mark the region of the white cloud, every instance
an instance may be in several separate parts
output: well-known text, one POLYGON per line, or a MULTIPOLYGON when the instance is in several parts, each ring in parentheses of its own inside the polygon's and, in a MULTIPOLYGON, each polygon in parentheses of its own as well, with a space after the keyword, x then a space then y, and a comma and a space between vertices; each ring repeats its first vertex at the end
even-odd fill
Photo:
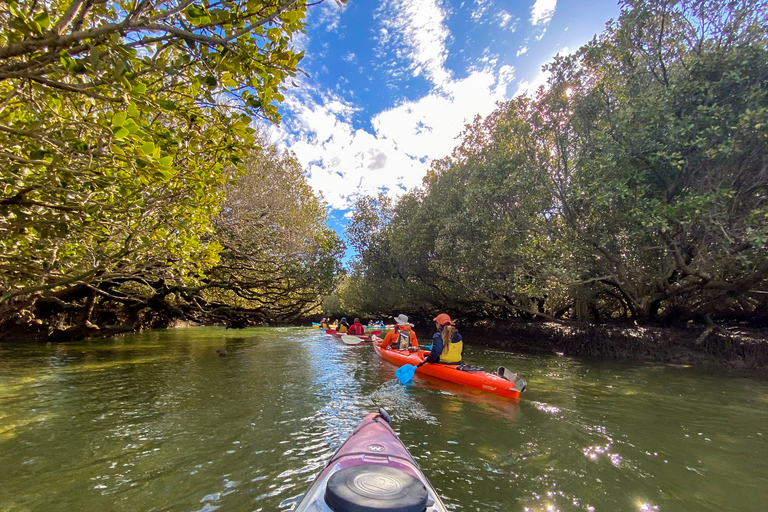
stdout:
POLYGON ((531 10, 531 25, 547 25, 551 20, 555 12, 557 0, 536 0, 536 1, 531 10))
POLYGON ((334 2, 325 2, 317 7, 309 10, 310 16, 315 15, 318 17, 317 21, 312 22, 321 26, 325 25, 326 31, 335 31, 339 26, 343 8, 334 2))
POLYGON ((373 194, 385 190, 393 198, 419 185, 432 159, 446 157, 458 143, 457 138, 464 127, 477 115, 487 115, 496 108, 496 103, 506 99, 508 86, 513 82, 514 70, 505 65, 495 73, 491 69, 476 71, 464 79, 445 82, 441 90, 435 90, 421 98, 378 113, 371 120, 373 132, 353 128, 351 118, 355 111, 354 107, 336 98, 329 98, 322 104, 314 102, 306 97, 290 99, 286 106, 292 110, 298 123, 291 127, 292 134, 284 130, 279 135, 295 154, 308 172, 310 185, 319 190, 332 208, 348 209, 359 195, 373 194))
POLYGON ((474 7, 471 16, 474 20, 479 20, 485 14, 488 9, 490 4, 490 0, 474 0, 474 7))
MULTIPOLYGON (((350 208, 359 196, 385 191, 394 198, 420 184, 433 159, 448 156, 457 144, 460 133, 477 115, 486 116, 496 108, 498 102, 508 100, 514 79, 514 68, 499 63, 498 58, 487 50, 462 79, 454 78, 445 65, 450 36, 444 21, 448 13, 439 0, 384 0, 374 13, 378 26, 372 29, 377 42, 376 60, 388 74, 370 87, 389 87, 400 93, 407 90, 411 78, 421 75, 431 83, 431 90, 416 98, 402 96, 398 104, 363 119, 356 117, 366 113, 344 99, 354 97, 352 93, 324 91, 315 84, 305 83, 300 89, 288 91, 283 109, 290 111, 280 128, 273 130, 273 136, 295 153, 308 174, 308 182, 321 193, 331 208, 342 210, 350 208)), ((491 4, 485 0, 474 4, 481 7, 491 4)))
POLYGON ((407 67, 415 77, 424 72, 433 84, 440 86, 450 79, 450 73, 445 69, 444 65, 447 54, 446 41, 450 34, 443 22, 447 13, 436 0, 390 0, 382 3, 376 11, 376 19, 383 25, 378 34, 377 56, 381 59, 393 55, 397 58, 392 62, 393 66, 401 66, 404 61, 408 63, 407 67))
POLYGON ((524 46, 523 46, 521 47, 520 47, 516 54, 516 56, 519 56, 524 54, 528 52, 528 47, 524 46))
POLYGON ((518 19, 514 18, 511 14, 504 10, 498 11, 497 17, 500 28, 506 28, 512 32, 516 31, 518 19))

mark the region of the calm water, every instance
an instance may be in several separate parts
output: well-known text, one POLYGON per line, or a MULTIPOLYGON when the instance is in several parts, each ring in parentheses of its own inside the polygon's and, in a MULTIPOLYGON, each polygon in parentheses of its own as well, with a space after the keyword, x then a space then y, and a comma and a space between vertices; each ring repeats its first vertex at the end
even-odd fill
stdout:
POLYGON ((213 327, 140 333, 111 340, 58 345, 0 346, 0 511, 254 511, 291 510, 320 469, 363 416, 382 405, 393 415, 393 425, 451 510, 467 511, 707 511, 762 512, 768 509, 768 382, 722 374, 705 374, 691 368, 655 365, 634 366, 555 357, 520 355, 468 346, 466 361, 492 368, 502 364, 526 377, 530 387, 519 402, 419 379, 406 388, 394 380, 395 367, 379 359, 368 344, 351 348, 312 329, 253 329, 232 332, 213 327), (230 355, 220 358, 214 351, 225 346, 230 355))

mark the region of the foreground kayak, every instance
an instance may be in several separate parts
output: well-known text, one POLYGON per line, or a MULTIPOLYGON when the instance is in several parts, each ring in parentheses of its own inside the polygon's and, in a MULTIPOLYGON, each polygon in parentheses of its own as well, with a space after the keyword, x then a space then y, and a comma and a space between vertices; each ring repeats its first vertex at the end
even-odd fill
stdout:
MULTIPOLYGON (((458 365, 448 365, 436 363, 429 363, 415 369, 416 373, 423 374, 451 382, 468 386, 509 398, 516 399, 520 397, 520 391, 516 387, 515 383, 496 375, 481 371, 470 371, 460 370, 458 365)), ((421 350, 405 351, 382 348, 374 343, 374 349, 384 359, 399 366, 408 365, 419 365, 430 352, 421 350)))
POLYGON ((389 416, 381 409, 378 413, 368 414, 339 449, 317 478, 303 498, 295 512, 448 512, 435 490, 389 425, 389 416))

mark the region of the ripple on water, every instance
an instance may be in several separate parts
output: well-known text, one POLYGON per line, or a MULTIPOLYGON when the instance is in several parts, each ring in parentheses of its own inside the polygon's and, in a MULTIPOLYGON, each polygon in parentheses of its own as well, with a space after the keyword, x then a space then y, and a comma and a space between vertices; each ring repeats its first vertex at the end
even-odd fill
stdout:
POLYGON ((439 425, 437 418, 427 411, 425 407, 414 399, 408 392, 407 388, 401 384, 396 379, 387 382, 374 392, 370 394, 371 401, 377 406, 386 410, 391 416, 399 421, 408 420, 414 420, 423 421, 431 425, 439 425))

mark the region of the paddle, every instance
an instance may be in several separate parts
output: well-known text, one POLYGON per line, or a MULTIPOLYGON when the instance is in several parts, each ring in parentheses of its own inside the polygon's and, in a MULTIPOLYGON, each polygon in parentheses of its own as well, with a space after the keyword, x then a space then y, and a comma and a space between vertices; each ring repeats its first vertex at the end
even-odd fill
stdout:
POLYGON ((407 364, 402 366, 396 370, 396 376, 401 384, 406 384, 411 381, 415 373, 417 367, 413 365, 407 364))
POLYGON ((344 343, 348 345, 356 345, 364 341, 363 339, 357 336, 351 335, 342 335, 341 338, 344 343))

